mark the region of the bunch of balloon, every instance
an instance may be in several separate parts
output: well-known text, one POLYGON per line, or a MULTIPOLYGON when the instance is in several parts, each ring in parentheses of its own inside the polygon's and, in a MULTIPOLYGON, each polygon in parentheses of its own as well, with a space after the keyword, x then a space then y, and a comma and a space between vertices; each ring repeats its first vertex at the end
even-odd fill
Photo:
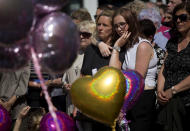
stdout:
POLYGON ((28 61, 30 58, 29 48, 27 40, 27 36, 30 29, 32 25, 33 17, 33 9, 34 5, 32 1, 33 0, 21 0, 17 1, 11 0, 1 0, 0 3, 0 19, 1 17, 0 26, 0 71, 10 71, 19 69, 26 65, 28 61))
MULTIPOLYGON (((44 83, 44 80, 41 74, 41 68, 45 69, 51 73, 61 73, 71 66, 74 61, 76 57, 79 46, 79 34, 76 25, 72 21, 70 17, 60 11, 67 1, 68 0, 21 0, 17 1, 13 0, 0 0, 0 19, 1 17, 0 26, 0 71, 13 71, 19 69, 23 67, 32 59, 37 74, 41 82, 42 87, 49 107, 49 110, 53 117, 56 122, 56 116, 53 110, 53 106, 47 91, 47 88, 44 83)), ((56 126, 59 130, 58 123, 56 126)))
POLYGON ((32 61, 33 61, 36 72, 41 82, 41 86, 47 102, 48 103, 49 111, 55 123, 56 130, 59 131, 62 129, 59 125, 59 116, 58 119, 53 109, 53 105, 49 96, 46 85, 44 84, 44 80, 41 73, 41 68, 46 71, 50 73, 63 73, 66 69, 70 67, 74 61, 77 55, 79 47, 80 42, 79 38, 79 34, 76 25, 73 23, 71 18, 64 13, 60 11, 62 3, 64 3, 63 0, 39 0, 36 4, 34 10, 34 18, 32 27, 30 31, 29 40, 30 45, 31 47, 30 49, 32 57, 32 61))
POLYGON ((72 85, 70 93, 71 93, 71 96, 72 102, 82 113, 95 120, 110 126, 113 130, 115 129, 116 119, 118 117, 119 113, 124 101, 124 98, 126 89, 125 78, 120 70, 117 69, 112 67, 103 67, 93 76, 85 76, 76 80, 72 85))

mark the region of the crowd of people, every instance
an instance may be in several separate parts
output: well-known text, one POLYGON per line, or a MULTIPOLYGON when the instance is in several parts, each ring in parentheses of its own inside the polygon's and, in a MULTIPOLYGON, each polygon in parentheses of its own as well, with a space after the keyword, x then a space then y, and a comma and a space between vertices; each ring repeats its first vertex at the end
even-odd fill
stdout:
MULTIPOLYGON (((95 21, 93 21, 90 14, 87 9, 79 9, 71 13, 71 17, 78 28, 80 37, 80 46, 76 60, 71 67, 62 74, 51 75, 44 71, 42 73, 52 101, 55 109, 61 111, 65 112, 75 120, 78 131, 108 131, 113 130, 108 126, 100 123, 86 116, 76 107, 72 103, 69 93, 72 83, 78 78, 87 75, 94 75, 101 67, 110 66, 123 70, 131 69, 140 73, 145 80, 145 84, 144 91, 133 108, 127 111, 126 119, 130 121, 129 126, 129 131, 190 131, 188 124, 190 120, 190 0, 169 0, 167 5, 158 0, 157 3, 135 0, 120 7, 116 7, 109 4, 99 6, 94 17, 95 21)), ((43 95, 40 82, 35 72, 33 63, 31 62, 22 69, 12 72, 0 72, 0 103, 11 115, 13 123, 12 131, 22 131, 29 130, 38 131, 40 119, 48 111, 48 107, 43 95)), ((115 130, 122 131, 119 119, 115 130)))

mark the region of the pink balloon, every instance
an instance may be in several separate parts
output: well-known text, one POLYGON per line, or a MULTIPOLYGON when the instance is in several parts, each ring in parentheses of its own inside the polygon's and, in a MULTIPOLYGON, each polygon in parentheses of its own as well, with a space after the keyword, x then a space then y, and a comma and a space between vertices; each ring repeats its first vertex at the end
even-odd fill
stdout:
POLYGON ((28 32, 30 29, 32 25, 33 17, 33 0, 0 0, 0 38, 0 42, 5 45, 12 44, 14 44, 14 42, 22 39, 26 37, 28 32))
MULTIPOLYGON (((59 128, 60 126, 61 131, 75 131, 76 127, 75 129, 75 124, 74 120, 65 113, 64 112, 56 111, 56 115, 58 120, 59 128)), ((40 123, 40 131, 56 131, 56 127, 52 117, 50 113, 47 113, 42 119, 40 123)))
POLYGON ((23 67, 27 64, 30 59, 30 53, 29 46, 25 40, 21 41, 19 41, 14 43, 13 45, 9 46, 1 45, 0 43, 0 71, 14 71, 19 69, 23 67))
POLYGON ((11 119, 8 112, 7 111, 4 107, 0 105, 0 131, 9 131, 11 127, 11 119))
POLYGON ((126 93, 124 103, 122 108, 122 112, 124 112, 124 113, 131 109, 137 101, 141 94, 143 93, 144 89, 144 79, 137 71, 133 70, 128 70, 124 71, 124 69, 122 72, 126 79, 126 93))
POLYGON ((68 68, 71 66, 75 59, 76 58, 80 43, 79 34, 79 33, 75 24, 73 23, 71 18, 65 14, 60 12, 54 12, 42 18, 37 24, 32 34, 33 38, 32 45, 36 53, 39 60, 41 66, 49 72, 52 73, 59 73, 63 72, 68 68))

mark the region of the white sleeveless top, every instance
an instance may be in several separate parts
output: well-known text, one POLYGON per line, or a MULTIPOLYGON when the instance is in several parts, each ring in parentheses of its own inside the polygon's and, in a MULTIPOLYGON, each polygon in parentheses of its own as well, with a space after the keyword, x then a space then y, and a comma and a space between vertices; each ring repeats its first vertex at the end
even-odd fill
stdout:
MULTIPOLYGON (((136 54, 138 46, 141 42, 146 42, 150 44, 152 48, 151 42, 146 39, 139 38, 139 42, 135 44, 132 48, 128 49, 125 54, 125 59, 122 67, 124 70, 129 69, 135 69, 136 59, 136 54)), ((154 87, 156 86, 156 82, 155 78, 156 78, 157 67, 157 63, 158 59, 155 51, 153 48, 154 54, 154 55, 150 61, 148 68, 147 73, 145 76, 145 85, 147 85, 149 87, 154 87)))

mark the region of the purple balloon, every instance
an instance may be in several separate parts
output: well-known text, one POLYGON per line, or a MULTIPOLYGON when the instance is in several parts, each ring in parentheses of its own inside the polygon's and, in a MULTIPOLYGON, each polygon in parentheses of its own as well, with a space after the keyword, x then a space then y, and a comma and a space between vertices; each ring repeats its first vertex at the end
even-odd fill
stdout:
POLYGON ((7 111, 4 107, 0 105, 0 131, 10 131, 11 125, 11 119, 8 112, 7 111))
POLYGON ((23 38, 25 38, 32 25, 33 17, 33 0, 0 0, 0 38, 0 42, 5 45, 10 44, 14 44, 15 41, 20 40, 23 38))
POLYGON ((0 43, 0 71, 14 71, 19 69, 23 67, 28 64, 29 58, 30 60, 30 55, 29 46, 25 40, 17 42, 10 46, 1 45, 0 43))
POLYGON ((35 0, 37 4, 38 3, 43 4, 48 5, 46 4, 51 5, 61 5, 61 6, 65 5, 68 1, 69 0, 35 0))
POLYGON ((36 4, 35 7, 34 11, 36 15, 37 16, 44 15, 57 11, 61 10, 62 7, 59 5, 50 5, 46 4, 48 5, 44 4, 36 4))
MULTIPOLYGON (((74 120, 65 113, 60 111, 57 111, 55 112, 58 120, 58 124, 61 130, 62 131, 75 131, 76 127, 75 129, 75 124, 74 120)), ((56 127, 55 122, 54 122, 52 117, 50 113, 47 113, 42 119, 40 123, 40 131, 56 131, 56 127)))
POLYGON ((40 63, 44 69, 51 73, 59 73, 63 72, 72 65, 77 55, 80 43, 79 34, 79 33, 75 24, 73 23, 71 18, 65 14, 60 12, 54 12, 44 17, 40 20, 36 26, 36 27, 33 32, 33 40, 32 45, 36 53, 40 63))
POLYGON ((137 101, 140 96, 144 90, 144 79, 137 71, 133 70, 123 70, 122 72, 126 79, 126 93, 124 103, 122 108, 122 112, 124 112, 124 113, 131 109, 137 101))

